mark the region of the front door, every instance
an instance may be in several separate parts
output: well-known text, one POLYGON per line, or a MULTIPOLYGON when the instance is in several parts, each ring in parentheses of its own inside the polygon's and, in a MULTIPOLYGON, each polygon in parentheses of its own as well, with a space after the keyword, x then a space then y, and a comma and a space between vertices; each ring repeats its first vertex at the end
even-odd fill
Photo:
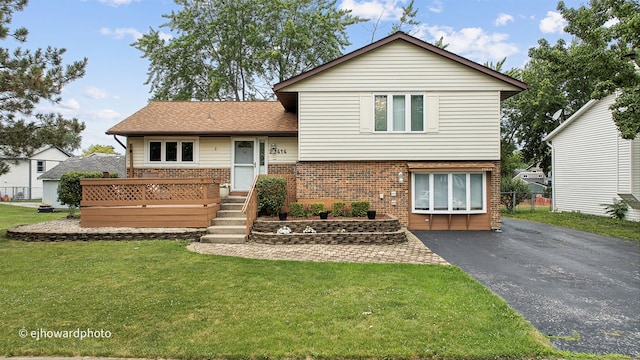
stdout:
POLYGON ((239 191, 243 192, 249 190, 256 175, 257 166, 256 161, 256 144, 255 140, 233 140, 233 153, 232 182, 232 191, 239 191))

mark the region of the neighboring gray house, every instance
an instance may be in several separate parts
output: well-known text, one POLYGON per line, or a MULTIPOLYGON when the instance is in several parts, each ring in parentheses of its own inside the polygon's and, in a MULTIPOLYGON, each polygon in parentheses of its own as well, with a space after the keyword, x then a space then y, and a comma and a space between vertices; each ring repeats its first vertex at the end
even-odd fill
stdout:
POLYGON ((615 95, 611 95, 599 100, 591 100, 559 126, 544 139, 552 148, 553 188, 553 209, 557 211, 578 211, 590 214, 607 216, 603 204, 612 204, 614 200, 625 199, 631 204, 626 219, 640 222, 640 137, 633 140, 622 139, 612 117, 610 106, 615 100, 615 95))
POLYGON ((126 178, 125 159, 125 155, 114 155, 95 153, 85 157, 72 157, 54 167, 37 178, 43 182, 43 191, 42 202, 48 204, 56 208, 66 207, 59 203, 57 194, 59 182, 61 177, 64 173, 80 171, 117 173, 120 178, 126 178))

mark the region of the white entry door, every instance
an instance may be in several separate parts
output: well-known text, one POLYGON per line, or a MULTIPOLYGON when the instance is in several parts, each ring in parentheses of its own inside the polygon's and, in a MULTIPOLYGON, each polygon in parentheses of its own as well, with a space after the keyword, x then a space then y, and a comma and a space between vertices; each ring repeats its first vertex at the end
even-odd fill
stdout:
POLYGON ((256 140, 233 140, 233 153, 232 182, 232 191, 248 191, 252 184, 254 178, 257 174, 256 153, 256 140))

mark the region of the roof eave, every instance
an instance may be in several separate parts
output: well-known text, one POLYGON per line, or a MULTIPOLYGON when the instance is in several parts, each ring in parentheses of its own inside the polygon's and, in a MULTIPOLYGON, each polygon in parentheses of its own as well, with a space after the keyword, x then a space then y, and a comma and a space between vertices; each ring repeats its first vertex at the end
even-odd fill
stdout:
POLYGON ((419 39, 401 32, 397 32, 368 45, 315 68, 274 85, 273 90, 276 94, 287 87, 314 75, 328 69, 397 40, 403 40, 429 51, 491 76, 520 89, 519 91, 505 91, 506 94, 513 92, 514 93, 503 98, 507 98, 519 92, 529 88, 528 84, 504 74, 479 64, 441 48, 435 46, 419 39))
POLYGON ((139 131, 112 131, 110 130, 106 132, 107 135, 134 136, 206 136, 210 137, 215 136, 298 136, 298 130, 280 130, 258 131, 182 131, 145 131, 147 130, 139 131))

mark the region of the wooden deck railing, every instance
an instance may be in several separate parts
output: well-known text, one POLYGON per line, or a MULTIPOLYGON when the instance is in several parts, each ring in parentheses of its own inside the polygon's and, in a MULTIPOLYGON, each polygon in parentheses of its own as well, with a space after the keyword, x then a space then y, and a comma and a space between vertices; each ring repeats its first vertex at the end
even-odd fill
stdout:
POLYGON ((247 220, 246 223, 246 235, 250 234, 254 222, 258 215, 258 201, 257 196, 256 183, 259 177, 271 177, 276 176, 285 178, 287 186, 287 196, 283 208, 288 209, 288 204, 297 200, 296 179, 295 175, 287 174, 262 174, 255 177, 243 206, 242 211, 245 215, 247 220))
POLYGON ((192 227, 208 227, 220 208, 219 183, 209 178, 134 178, 112 179, 81 179, 82 192, 81 211, 81 226, 86 227, 192 227))
POLYGON ((104 179, 81 179, 82 193, 81 207, 90 206, 136 206, 159 205, 206 205, 220 202, 219 183, 215 182, 209 178, 129 178, 115 179, 108 178, 104 179))

